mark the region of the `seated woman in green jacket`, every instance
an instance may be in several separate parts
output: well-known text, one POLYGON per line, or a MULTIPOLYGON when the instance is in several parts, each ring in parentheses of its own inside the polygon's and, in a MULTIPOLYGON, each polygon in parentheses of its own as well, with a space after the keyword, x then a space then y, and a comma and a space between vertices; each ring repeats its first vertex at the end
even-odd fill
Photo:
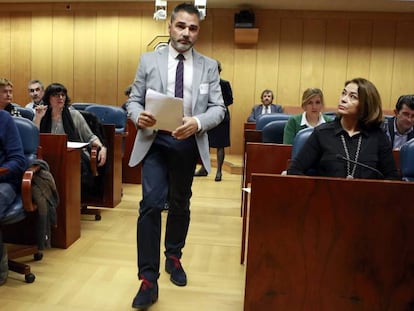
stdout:
POLYGON ((289 119, 284 129, 284 133, 283 144, 292 144, 295 136, 301 130, 308 127, 315 127, 321 124, 331 120, 331 118, 327 116, 322 114, 324 103, 323 94, 321 90, 317 88, 309 88, 304 91, 302 98, 302 102, 301 106, 305 112, 296 115, 292 115, 289 119))

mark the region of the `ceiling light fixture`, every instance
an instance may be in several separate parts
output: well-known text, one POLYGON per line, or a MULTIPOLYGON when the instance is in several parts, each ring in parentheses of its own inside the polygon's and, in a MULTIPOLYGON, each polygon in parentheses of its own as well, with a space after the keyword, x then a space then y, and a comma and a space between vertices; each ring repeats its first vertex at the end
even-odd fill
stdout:
POLYGON ((156 0, 155 3, 155 11, 153 17, 156 20, 165 20, 167 17, 167 0, 156 0))
POLYGON ((196 6, 200 13, 200 19, 203 20, 205 19, 206 15, 206 1, 208 0, 195 0, 194 3, 195 7, 196 6))

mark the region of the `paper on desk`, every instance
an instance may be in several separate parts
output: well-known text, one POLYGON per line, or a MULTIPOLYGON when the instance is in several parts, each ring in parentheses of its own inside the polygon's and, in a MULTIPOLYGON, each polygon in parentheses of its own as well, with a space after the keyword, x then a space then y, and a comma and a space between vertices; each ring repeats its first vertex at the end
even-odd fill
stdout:
POLYGON ((181 98, 171 97, 161 93, 155 91, 149 88, 146 93, 145 105, 145 109, 151 112, 155 116, 156 120, 155 128, 163 130, 174 131, 178 126, 182 125, 183 111, 183 101, 181 98))
POLYGON ((67 148, 71 148, 78 149, 82 148, 88 145, 89 145, 89 143, 77 142, 68 141, 67 144, 67 148))

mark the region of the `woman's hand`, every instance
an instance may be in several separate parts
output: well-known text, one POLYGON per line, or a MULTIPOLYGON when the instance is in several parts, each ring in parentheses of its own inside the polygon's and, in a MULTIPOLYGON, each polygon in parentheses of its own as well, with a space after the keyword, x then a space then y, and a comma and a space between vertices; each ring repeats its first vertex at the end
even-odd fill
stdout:
POLYGON ((42 104, 35 107, 35 115, 33 121, 36 126, 36 127, 40 129, 40 125, 41 121, 45 114, 48 108, 48 106, 42 104))
POLYGON ((41 105, 36 106, 35 108, 35 112, 36 118, 39 118, 41 120, 44 116, 48 108, 46 105, 41 104, 41 105))

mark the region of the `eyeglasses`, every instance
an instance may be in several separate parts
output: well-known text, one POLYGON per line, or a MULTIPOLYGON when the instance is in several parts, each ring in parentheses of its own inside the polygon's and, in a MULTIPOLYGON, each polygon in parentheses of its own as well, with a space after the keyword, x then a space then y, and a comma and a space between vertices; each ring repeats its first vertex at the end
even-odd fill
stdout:
POLYGON ((66 96, 66 94, 62 93, 54 93, 50 95, 53 97, 60 97, 65 98, 66 96))
POLYGON ((34 89, 32 88, 30 88, 29 91, 31 93, 36 92, 34 91, 39 92, 40 92, 41 89, 39 87, 34 89))

